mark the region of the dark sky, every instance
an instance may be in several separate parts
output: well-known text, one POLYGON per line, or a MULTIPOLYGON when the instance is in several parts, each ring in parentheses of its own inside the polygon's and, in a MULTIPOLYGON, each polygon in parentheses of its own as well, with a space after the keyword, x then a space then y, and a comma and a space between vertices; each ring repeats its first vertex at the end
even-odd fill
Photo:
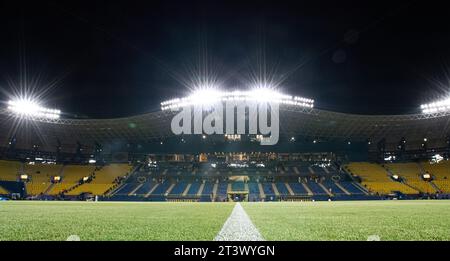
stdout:
POLYGON ((447 6, 417 1, 366 2, 324 1, 186 1, 33 1, 0 1, 0 75, 1 101, 9 100, 6 94, 11 92, 11 81, 17 85, 24 78, 40 92, 42 88, 56 81, 45 97, 47 104, 73 114, 96 118, 127 116, 157 110, 162 99, 186 95, 188 89, 181 83, 192 75, 190 71, 205 67, 222 82, 222 88, 245 88, 252 71, 258 71, 262 63, 273 78, 285 78, 280 87, 283 92, 315 99, 317 108, 356 113, 379 114, 416 113, 419 105, 447 94, 450 90, 447 79, 450 63, 450 25, 447 6), (32 80, 40 77, 35 85, 32 80))

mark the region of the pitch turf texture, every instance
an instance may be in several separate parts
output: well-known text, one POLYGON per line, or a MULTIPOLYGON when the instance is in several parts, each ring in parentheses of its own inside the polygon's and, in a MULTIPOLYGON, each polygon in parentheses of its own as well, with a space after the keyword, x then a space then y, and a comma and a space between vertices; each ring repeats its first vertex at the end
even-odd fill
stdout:
MULTIPOLYGON (((0 240, 65 240, 71 235, 77 235, 83 240, 213 240, 234 208, 234 203, 144 203, 94 202, 47 202, 25 201, 0 202, 0 240)), ((241 203, 251 220, 266 240, 365 240, 372 235, 378 236, 381 240, 450 240, 450 201, 351 201, 347 202, 302 202, 294 203, 288 202, 274 203, 241 203)))

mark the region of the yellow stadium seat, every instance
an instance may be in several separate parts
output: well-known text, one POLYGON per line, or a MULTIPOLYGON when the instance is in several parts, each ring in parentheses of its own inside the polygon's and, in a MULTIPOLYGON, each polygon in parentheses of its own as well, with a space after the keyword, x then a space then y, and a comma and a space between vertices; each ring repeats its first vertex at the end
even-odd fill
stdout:
POLYGON ((446 160, 438 163, 434 163, 432 164, 428 162, 425 162, 421 164, 424 170, 430 174, 433 178, 432 184, 433 183, 439 188, 441 192, 446 193, 450 193, 450 161, 446 160))
POLYGON ((349 172, 355 175, 360 177, 362 181, 362 185, 366 187, 370 192, 380 194, 380 195, 389 194, 398 191, 405 194, 418 194, 418 191, 406 185, 399 182, 393 181, 389 176, 389 172, 381 166, 377 164, 364 162, 359 162, 357 163, 351 163, 345 166, 349 172))
POLYGON ((391 173, 399 176, 403 179, 405 183, 413 187, 423 193, 437 193, 436 189, 428 182, 423 180, 421 176, 422 172, 420 165, 416 163, 392 163, 390 164, 386 164, 385 166, 391 173))
POLYGON ((114 185, 114 181, 119 177, 123 177, 131 171, 132 166, 125 164, 111 164, 106 166, 105 166, 95 172, 94 178, 91 182, 83 184, 79 186, 67 193, 67 195, 78 195, 84 193, 90 193, 96 195, 103 195, 114 185))
POLYGON ((41 164, 24 164, 24 174, 28 175, 29 180, 26 184, 27 195, 38 195, 42 194, 47 191, 47 189, 51 186, 52 182, 51 181, 53 176, 59 176, 63 165, 49 164, 41 164))
POLYGON ((7 181, 17 181, 21 173, 22 167, 22 163, 17 161, 10 161, 0 160, 0 180, 7 181))
POLYGON ((91 176, 95 170, 95 166, 89 165, 68 165, 63 167, 61 172, 62 182, 54 184, 49 190, 48 193, 50 195, 55 195, 59 194, 65 190, 67 190, 78 184, 78 182, 87 176, 91 176))
POLYGON ((4 195, 9 194, 9 191, 8 191, 2 187, 0 185, 0 195, 4 195))

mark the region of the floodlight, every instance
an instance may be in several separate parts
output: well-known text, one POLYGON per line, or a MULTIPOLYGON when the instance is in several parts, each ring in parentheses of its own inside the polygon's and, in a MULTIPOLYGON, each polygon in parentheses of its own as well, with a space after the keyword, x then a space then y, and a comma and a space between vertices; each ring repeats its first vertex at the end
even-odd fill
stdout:
POLYGON ((28 118, 32 118, 57 119, 60 117, 61 111, 57 109, 52 109, 46 108, 42 106, 37 102, 33 100, 27 99, 19 99, 15 100, 10 100, 8 103, 8 110, 15 115, 22 117, 28 118))
POLYGON ((185 106, 200 105, 209 105, 220 102, 233 101, 251 101, 260 103, 261 102, 274 102, 289 105, 310 108, 314 108, 314 100, 301 97, 286 95, 270 88, 257 88, 246 91, 240 91, 238 90, 230 92, 226 92, 211 88, 196 89, 191 95, 183 98, 177 98, 161 102, 161 109, 163 110, 178 109, 185 106))
POLYGON ((422 113, 427 114, 441 112, 450 111, 450 98, 446 98, 448 99, 437 101, 432 103, 426 104, 421 105, 422 113))

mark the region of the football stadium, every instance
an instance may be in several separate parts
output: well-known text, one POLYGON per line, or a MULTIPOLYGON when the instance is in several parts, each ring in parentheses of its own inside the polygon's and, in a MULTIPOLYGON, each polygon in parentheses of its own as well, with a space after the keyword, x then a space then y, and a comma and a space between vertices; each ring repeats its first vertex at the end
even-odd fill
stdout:
MULTIPOLYGON (((352 45, 365 45, 364 36, 395 19, 398 10, 386 19, 377 20, 346 38, 345 45, 319 66, 313 67, 319 73, 307 83, 277 80, 275 73, 262 69, 245 82, 233 73, 225 80, 219 82, 212 69, 193 68, 183 85, 176 81, 160 87, 170 77, 154 68, 165 67, 160 61, 142 73, 143 58, 151 60, 137 40, 146 37, 125 37, 122 30, 132 31, 138 27, 122 28, 98 23, 99 12, 85 13, 69 6, 51 5, 49 10, 60 10, 61 22, 70 34, 60 38, 74 50, 93 37, 86 52, 79 55, 81 72, 70 72, 78 76, 63 80, 55 95, 40 80, 29 76, 27 66, 20 67, 20 73, 0 85, 0 241, 331 241, 450 241, 450 106, 448 78, 439 87, 442 95, 434 95, 432 86, 423 86, 423 94, 411 89, 413 80, 391 93, 390 77, 383 78, 382 74, 402 74, 401 82, 414 77, 409 73, 395 71, 395 57, 386 51, 394 66, 373 65, 380 74, 370 72, 370 77, 384 79, 375 86, 352 60, 367 53, 351 52, 352 45), (386 113, 394 103, 407 109, 386 113), (339 76, 346 73, 353 77, 342 85, 339 76), (97 68, 98 52, 104 59, 102 68, 97 68), (105 56, 125 64, 117 67, 105 56), (94 31, 84 38, 77 35, 90 30, 94 31), (341 104, 352 106, 350 110, 342 109, 341 104), (141 106, 148 98, 150 106, 141 106), (155 82, 145 82, 148 75, 155 82), (111 48, 109 41, 119 43, 111 48), (386 85, 382 92, 377 85, 386 85), (323 95, 322 88, 329 90, 323 95)), ((50 18, 20 18, 30 29, 22 31, 35 46, 26 48, 48 50, 57 67, 63 58, 51 52, 65 53, 67 49, 38 40, 46 25, 58 26, 50 18)), ((124 4, 111 7, 103 22, 127 18, 124 4)), ((145 22, 150 15, 138 7, 127 9, 138 22, 129 17, 132 25, 145 22), (136 19, 142 10, 146 18, 136 19)), ((178 56, 171 38, 153 49, 164 48, 178 56)), ((320 51, 316 59, 324 59, 333 48, 320 51)), ((218 30, 225 24, 207 16, 218 30)), ((151 40, 141 40, 146 44, 164 37, 157 32, 151 40)), ((238 37, 219 45, 226 49, 235 42, 238 37)), ((440 55, 450 50, 446 47, 436 46, 440 55)), ((10 67, 0 62, 0 70, 8 71, 10 67)), ((181 33, 182 29, 171 31, 164 27, 164 35, 168 32, 181 33)), ((367 56, 374 60, 385 51, 367 56)), ((371 53, 379 43, 375 42, 368 47, 371 53)), ((398 65, 406 69, 409 60, 398 65)), ((266 37, 272 39, 269 27, 266 37)), ((421 10, 416 5, 412 14, 421 10)), ((263 13, 272 13, 270 9, 263 9, 263 13)), ((192 22, 194 29, 201 22, 192 22)), ((202 56, 199 63, 208 63, 202 56)), ((0 53, 6 60, 9 54, 0 53)), ((394 52, 400 52, 399 43, 394 52)))
MULTIPOLYGON (((58 110, 42 108, 27 101, 12 101, 2 114, 1 140, 2 150, 0 192, 5 199, 13 199, 2 203, 2 240, 63 240, 73 234, 85 240, 210 240, 217 239, 232 240, 365 240, 373 234, 385 240, 449 240, 449 235, 450 187, 449 136, 450 114, 447 101, 422 106, 423 113, 407 115, 373 116, 340 113, 313 108, 312 104, 279 102, 280 137, 277 146, 262 146, 259 142, 263 135, 216 134, 210 135, 176 135, 171 132, 171 121, 176 113, 162 106, 161 110, 141 115, 115 119, 70 119, 60 117, 58 110), (249 234, 220 234, 228 218, 242 211, 248 217, 239 219, 238 223, 250 219, 249 234), (179 217, 184 220, 179 227, 176 222, 179 217), (276 220, 287 220, 280 225, 276 220)), ((205 90, 195 92, 192 96, 200 96, 205 90)))

